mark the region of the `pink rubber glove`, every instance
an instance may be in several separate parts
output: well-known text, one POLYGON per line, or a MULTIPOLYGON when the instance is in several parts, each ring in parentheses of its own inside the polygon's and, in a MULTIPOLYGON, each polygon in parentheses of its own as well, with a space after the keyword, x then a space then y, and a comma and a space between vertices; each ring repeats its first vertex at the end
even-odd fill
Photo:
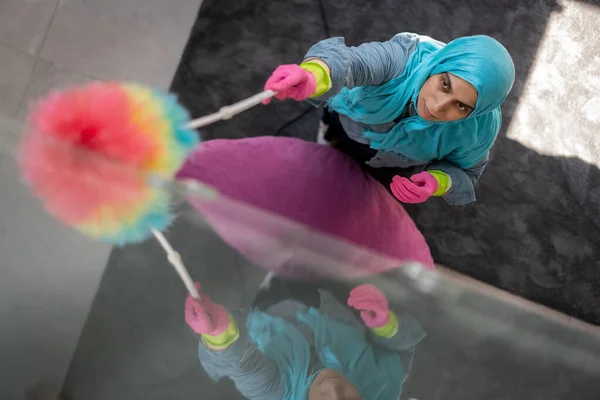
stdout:
MULTIPOLYGON (((199 300, 188 295, 185 302, 185 319, 187 323, 196 333, 213 336, 223 333, 229 327, 229 318, 227 310, 223 306, 213 303, 209 295, 201 294, 201 299, 199 300)), ((196 281, 195 285, 200 293, 201 288, 200 284, 196 281)))
POLYGON ((393 180, 390 187, 395 197, 402 202, 407 203, 420 203, 424 202, 438 190, 439 185, 437 180, 428 172, 422 172, 411 176, 410 180, 406 178, 398 176, 394 176, 393 180))
POLYGON ((389 323, 390 315, 387 298, 385 296, 379 289, 372 285, 368 284, 364 284, 356 287, 351 291, 348 300, 348 305, 356 309, 361 311, 360 316, 369 328, 379 328, 385 326, 389 323))
MULTIPOLYGON (((277 99, 282 100, 289 98, 299 101, 307 99, 316 92, 317 86, 316 80, 314 75, 297 65, 280 65, 273 73, 266 83, 264 89, 278 92, 275 96, 277 99)), ((269 104, 271 100, 270 98, 262 102, 264 104, 269 104)))

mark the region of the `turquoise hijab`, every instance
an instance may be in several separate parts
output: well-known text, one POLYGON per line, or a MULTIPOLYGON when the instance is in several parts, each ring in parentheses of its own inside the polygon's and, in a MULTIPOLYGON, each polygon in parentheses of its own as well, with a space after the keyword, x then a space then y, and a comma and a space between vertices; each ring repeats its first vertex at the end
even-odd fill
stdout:
POLYGON ((457 39, 445 45, 432 40, 422 40, 411 55, 403 72, 400 76, 379 86, 367 86, 350 89, 345 88, 329 101, 329 106, 334 110, 358 122, 371 125, 391 122, 401 115, 410 101, 416 104, 421 87, 431 75, 447 72, 457 76, 473 85, 479 94, 474 111, 465 119, 449 122, 438 122, 426 121, 417 115, 403 119, 384 135, 365 128, 362 135, 368 139, 372 148, 401 154, 415 160, 432 160, 444 158, 463 168, 468 168, 481 161, 494 143, 502 123, 500 106, 506 98, 514 82, 515 74, 513 62, 506 48, 493 38, 486 36, 471 36, 457 39))
MULTIPOLYGON (((344 375, 362 395, 365 400, 394 400, 400 397, 404 376, 403 365, 397 353, 383 351, 371 345, 367 339, 366 332, 343 322, 329 318, 316 309, 312 308, 296 313, 297 320, 308 326, 314 333, 315 351, 324 367, 336 370, 344 375)), ((274 317, 259 311, 252 311, 249 316, 247 323, 250 338, 264 355, 276 364, 286 387, 286 392, 282 400, 304 400, 308 398, 309 389, 317 373, 309 374, 311 358, 311 347, 301 332, 291 323, 279 317, 274 317)))

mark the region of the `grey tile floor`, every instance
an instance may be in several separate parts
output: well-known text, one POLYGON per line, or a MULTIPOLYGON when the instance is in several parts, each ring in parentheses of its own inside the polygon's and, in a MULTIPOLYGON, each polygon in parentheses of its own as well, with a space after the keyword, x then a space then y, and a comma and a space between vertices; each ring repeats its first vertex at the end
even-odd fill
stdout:
POLYGON ((94 79, 129 79, 164 88, 169 86, 201 2, 196 0, 0 0, 0 317, 3 321, 0 328, 0 399, 19 400, 24 398, 26 390, 41 383, 43 387, 53 388, 61 385, 97 288, 111 248, 95 243, 63 226, 47 216, 20 181, 12 154, 30 101, 51 89, 94 79))

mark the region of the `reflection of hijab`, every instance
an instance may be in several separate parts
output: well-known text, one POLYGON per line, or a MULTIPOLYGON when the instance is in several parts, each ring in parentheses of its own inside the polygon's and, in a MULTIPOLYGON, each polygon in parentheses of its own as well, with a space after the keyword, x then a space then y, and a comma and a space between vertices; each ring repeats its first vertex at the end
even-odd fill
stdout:
MULTIPOLYGON (((403 366, 397 353, 387 352, 374 347, 368 342, 365 332, 340 321, 329 318, 316 309, 311 308, 306 311, 297 312, 296 318, 311 328, 314 333, 315 350, 324 367, 336 370, 344 375, 357 389, 366 400, 385 400, 398 399, 400 395, 404 376, 403 366)), ((262 353, 277 365, 286 387, 285 400, 307 399, 309 389, 316 375, 308 375, 311 361, 311 349, 309 343, 299 330, 288 321, 259 311, 253 311, 248 317, 248 330, 251 339, 262 353)))
POLYGON ((358 122, 369 124, 379 124, 391 122, 399 116, 411 100, 416 104, 422 84, 432 75, 449 72, 472 84, 479 94, 475 110, 466 119, 450 122, 438 122, 426 121, 418 115, 403 119, 386 134, 377 133, 365 128, 363 135, 370 140, 372 148, 395 152, 416 160, 429 160, 445 158, 463 168, 471 167, 482 159, 494 142, 501 125, 501 106, 513 85, 515 73, 513 62, 507 50, 496 40, 487 36, 471 36, 457 39, 445 45, 432 41, 421 41, 409 59, 401 76, 379 86, 367 86, 350 89, 345 88, 329 102, 332 109, 358 122))

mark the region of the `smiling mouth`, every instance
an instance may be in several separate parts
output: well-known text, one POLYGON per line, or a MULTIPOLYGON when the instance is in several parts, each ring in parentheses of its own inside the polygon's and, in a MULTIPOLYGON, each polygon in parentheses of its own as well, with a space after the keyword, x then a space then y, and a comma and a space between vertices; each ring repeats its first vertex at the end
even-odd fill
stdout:
POLYGON ((426 105, 424 101, 423 103, 423 108, 425 112, 425 114, 428 118, 433 119, 437 119, 429 110, 426 105))

